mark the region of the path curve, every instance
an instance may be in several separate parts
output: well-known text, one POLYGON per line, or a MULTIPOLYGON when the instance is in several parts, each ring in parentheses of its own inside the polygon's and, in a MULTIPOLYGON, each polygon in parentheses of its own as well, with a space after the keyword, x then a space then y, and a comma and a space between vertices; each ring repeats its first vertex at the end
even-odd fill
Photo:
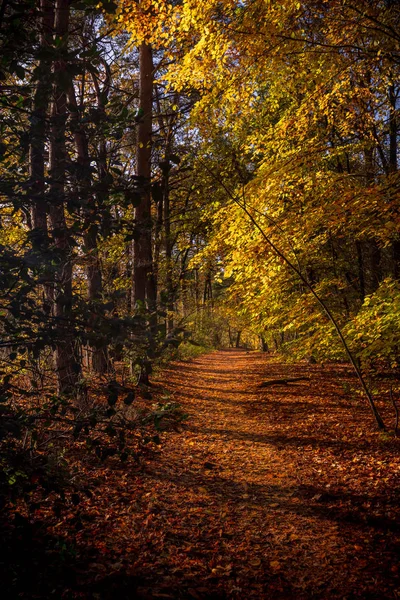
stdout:
POLYGON ((338 367, 326 373, 314 365, 289 366, 266 358, 265 354, 240 350, 226 350, 205 355, 190 363, 180 363, 164 373, 163 384, 170 390, 171 398, 181 403, 189 418, 182 431, 167 436, 159 464, 150 466, 147 477, 152 479, 155 487, 162 482, 162 497, 155 495, 155 521, 164 532, 163 547, 165 554, 162 597, 207 598, 345 598, 384 598, 388 579, 384 580, 394 563, 376 542, 377 529, 347 518, 346 494, 352 493, 346 480, 346 463, 352 466, 357 443, 361 450, 359 431, 353 445, 350 439, 340 440, 339 425, 364 419, 369 429, 369 418, 362 403, 352 407, 341 397, 337 378, 351 378, 347 367, 338 367), (289 377, 305 376, 311 379, 289 385, 260 389, 261 381, 289 377), (168 577, 180 579, 179 592, 171 590, 168 577), (168 571, 171 557, 176 570, 168 571), (341 470, 334 468, 339 459, 341 470))
POLYGON ((176 400, 189 416, 184 426, 162 432, 160 454, 142 462, 141 472, 126 473, 115 480, 114 501, 107 495, 107 521, 104 537, 97 542, 120 553, 117 565, 129 573, 135 586, 135 599, 222 600, 311 599, 370 599, 397 598, 400 587, 396 557, 400 527, 398 505, 400 461, 397 447, 382 444, 381 436, 374 431, 364 401, 354 393, 350 398, 344 391, 355 383, 347 366, 286 365, 262 353, 228 349, 205 355, 191 362, 172 365, 160 375, 157 389, 163 402, 176 400), (291 384, 259 388, 263 381, 289 377, 310 378, 291 384))

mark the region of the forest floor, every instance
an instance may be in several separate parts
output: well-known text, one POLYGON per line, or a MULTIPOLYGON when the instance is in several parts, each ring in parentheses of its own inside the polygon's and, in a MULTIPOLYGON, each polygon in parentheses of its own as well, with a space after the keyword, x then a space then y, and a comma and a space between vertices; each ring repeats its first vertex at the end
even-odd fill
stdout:
MULTIPOLYGON (((153 389, 181 404, 188 417, 181 426, 161 433, 161 448, 135 466, 87 467, 87 477, 95 482, 95 493, 71 510, 71 514, 47 524, 47 535, 57 537, 60 565, 49 567, 53 574, 37 574, 46 557, 39 558, 35 532, 26 552, 35 554, 31 570, 21 573, 26 583, 15 596, 23 598, 164 599, 206 600, 210 599, 369 599, 400 598, 399 546, 400 536, 400 441, 389 434, 376 431, 366 401, 358 394, 356 381, 347 365, 284 364, 272 356, 243 350, 227 350, 210 353, 190 362, 173 364, 163 371, 153 389), (299 377, 303 380, 260 387, 263 381, 299 377), (50 578, 46 594, 45 577, 50 578)), ((393 409, 387 399, 380 407, 393 425, 393 409)))

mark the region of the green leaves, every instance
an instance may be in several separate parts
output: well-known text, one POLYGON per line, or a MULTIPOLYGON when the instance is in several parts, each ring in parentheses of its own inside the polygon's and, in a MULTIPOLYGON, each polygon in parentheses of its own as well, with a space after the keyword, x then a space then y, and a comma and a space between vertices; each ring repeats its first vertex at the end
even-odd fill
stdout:
POLYGON ((142 108, 138 108, 134 116, 134 119, 137 123, 141 121, 144 115, 144 111, 142 108))

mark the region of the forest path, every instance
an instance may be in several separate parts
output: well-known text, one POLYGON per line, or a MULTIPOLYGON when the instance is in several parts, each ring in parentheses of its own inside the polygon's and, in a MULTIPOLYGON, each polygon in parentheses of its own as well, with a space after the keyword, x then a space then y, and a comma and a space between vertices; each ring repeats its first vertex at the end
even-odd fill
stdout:
POLYGON ((190 363, 180 363, 163 373, 163 383, 189 416, 182 432, 168 434, 158 463, 149 464, 145 478, 152 488, 149 526, 160 533, 160 555, 151 561, 152 578, 163 582, 160 597, 207 598, 354 598, 391 597, 396 566, 392 556, 391 519, 370 521, 369 510, 387 494, 390 483, 376 480, 375 463, 384 460, 381 447, 370 447, 377 439, 367 410, 362 401, 350 403, 343 395, 343 381, 353 381, 347 366, 324 370, 314 365, 286 365, 255 352, 228 350, 205 355, 190 363), (310 380, 260 389, 261 381, 287 377, 310 377, 310 380))
POLYGON ((227 350, 210 353, 188 363, 176 363, 162 373, 159 385, 168 390, 169 400, 179 402, 189 418, 178 431, 170 430, 161 434, 162 449, 159 455, 145 462, 141 474, 128 474, 114 478, 114 498, 106 497, 107 520, 102 541, 117 558, 117 564, 137 578, 136 598, 206 599, 233 599, 398 598, 399 582, 396 554, 400 529, 398 502, 400 463, 398 444, 382 442, 381 434, 376 433, 363 400, 346 389, 356 384, 347 366, 286 365, 261 353, 241 350, 227 350), (259 388, 264 380, 304 376, 311 379, 290 384, 259 388))

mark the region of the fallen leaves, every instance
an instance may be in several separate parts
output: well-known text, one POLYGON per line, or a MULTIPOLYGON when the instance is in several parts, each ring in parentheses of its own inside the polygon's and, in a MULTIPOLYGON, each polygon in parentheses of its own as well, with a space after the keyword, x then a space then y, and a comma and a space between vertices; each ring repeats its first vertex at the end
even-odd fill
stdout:
POLYGON ((281 565, 279 561, 275 560, 271 561, 270 561, 269 565, 272 570, 275 571, 279 571, 281 569, 281 565))
POLYGON ((261 565, 261 560, 257 558, 251 560, 249 560, 248 564, 253 567, 257 567, 261 565))
POLYGON ((266 360, 265 355, 236 351, 215 353, 165 371, 162 379, 190 415, 182 433, 173 430, 160 433, 162 452, 142 457, 137 464, 122 465, 112 460, 102 465, 79 463, 94 493, 69 507, 69 513, 61 518, 41 511, 50 532, 74 540, 76 555, 91 557, 79 575, 80 585, 88 590, 113 573, 115 598, 131 576, 140 578, 139 597, 145 600, 153 598, 218 598, 259 600, 272 597, 304 599, 323 594, 327 598, 372 598, 377 588, 381 598, 390 598, 399 585, 397 562, 397 533, 400 523, 398 504, 400 462, 397 443, 383 445, 369 427, 368 416, 361 405, 344 405, 336 396, 337 367, 320 372, 317 366, 289 366, 266 360), (257 386, 266 376, 276 379, 311 377, 302 391, 285 390, 282 385, 260 398, 257 386), (77 532, 74 524, 79 521, 83 527, 77 532), (262 407, 260 419, 256 406, 262 407))

